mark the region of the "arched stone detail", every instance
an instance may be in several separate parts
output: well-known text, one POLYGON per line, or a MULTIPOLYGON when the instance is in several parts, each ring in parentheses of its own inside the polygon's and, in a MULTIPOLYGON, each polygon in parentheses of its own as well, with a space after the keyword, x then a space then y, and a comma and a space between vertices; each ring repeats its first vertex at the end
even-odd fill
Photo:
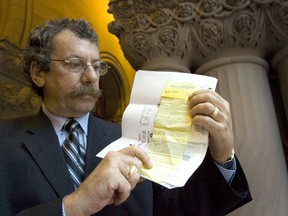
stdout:
POLYGON ((108 73, 104 76, 100 77, 100 87, 103 91, 103 95, 97 103, 95 107, 94 114, 99 117, 117 123, 121 123, 122 115, 125 109, 129 102, 129 97, 131 89, 128 84, 128 80, 124 71, 124 69, 121 64, 111 53, 105 52, 100 52, 101 60, 107 63, 110 67, 108 73))

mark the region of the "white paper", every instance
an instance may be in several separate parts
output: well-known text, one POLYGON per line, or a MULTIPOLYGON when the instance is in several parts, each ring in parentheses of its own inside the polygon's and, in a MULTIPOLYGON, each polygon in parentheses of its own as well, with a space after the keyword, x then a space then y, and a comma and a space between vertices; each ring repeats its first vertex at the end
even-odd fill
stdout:
MULTIPOLYGON (((208 132, 203 128, 197 127, 192 124, 187 145, 186 144, 185 150, 180 163, 175 167, 168 167, 166 163, 162 162, 163 157, 158 157, 158 152, 151 154, 150 144, 153 133, 155 119, 158 111, 163 89, 168 81, 179 82, 190 82, 198 85, 197 90, 204 89, 210 89, 215 90, 217 82, 217 78, 212 77, 192 74, 177 72, 143 71, 139 70, 136 74, 134 81, 129 104, 125 110, 122 119, 122 137, 112 143, 96 155, 99 157, 104 158, 109 151, 117 151, 122 149, 131 145, 137 145, 144 149, 152 159, 153 167, 151 170, 144 170, 140 173, 143 177, 160 184, 168 188, 180 187, 185 185, 190 176, 192 175, 202 162, 206 153, 208 145, 208 132)), ((164 155, 164 162, 167 158, 164 155)))

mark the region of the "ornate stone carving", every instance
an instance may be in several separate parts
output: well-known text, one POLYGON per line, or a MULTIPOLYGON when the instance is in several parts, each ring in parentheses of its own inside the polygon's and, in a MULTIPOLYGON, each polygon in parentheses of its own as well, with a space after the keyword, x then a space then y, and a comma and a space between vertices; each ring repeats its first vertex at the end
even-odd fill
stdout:
POLYGON ((280 74, 287 74, 288 44, 288 1, 280 0, 129 0, 110 0, 109 12, 113 14, 116 20, 109 25, 109 30, 119 38, 125 56, 135 69, 174 70, 189 72, 197 68, 195 72, 220 78, 217 91, 230 102, 234 125, 235 148, 238 156, 246 172, 253 196, 253 202, 234 212, 230 215, 262 215, 264 205, 266 214, 287 215, 287 206, 283 200, 287 200, 287 174, 272 98, 267 78, 268 65, 274 55, 274 63, 280 74), (279 168, 279 172, 275 171, 275 167, 279 168), (273 184, 277 178, 277 185, 273 184), (275 191, 274 195, 268 191, 275 191))
POLYGON ((109 24, 109 31, 114 34, 119 38, 121 46, 126 57, 135 69, 165 69, 166 65, 171 69, 182 70, 188 72, 191 68, 198 67, 202 64, 218 56, 220 50, 225 56, 225 53, 235 53, 242 52, 243 48, 249 49, 259 56, 268 56, 274 53, 282 46, 287 45, 288 21, 288 2, 283 0, 225 0, 221 1, 215 0, 184 0, 180 1, 174 0, 167 1, 157 0, 111 0, 109 6, 109 12, 113 14, 116 20, 109 24))
POLYGON ((34 113, 39 107, 39 105, 41 101, 40 99, 30 87, 21 87, 16 85, 10 84, 4 84, 0 83, 0 102, 1 118, 7 118, 30 115, 34 113))
POLYGON ((39 107, 41 103, 41 100, 31 88, 19 66, 20 57, 19 56, 21 50, 13 45, 6 41, 2 40, 0 43, 0 118, 4 119, 28 116, 33 114, 38 111, 39 107))

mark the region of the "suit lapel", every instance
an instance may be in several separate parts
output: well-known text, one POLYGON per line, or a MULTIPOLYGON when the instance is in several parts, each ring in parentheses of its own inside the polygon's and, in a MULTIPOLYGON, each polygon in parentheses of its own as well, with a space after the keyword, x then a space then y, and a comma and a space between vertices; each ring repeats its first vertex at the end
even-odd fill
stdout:
POLYGON ((85 170, 85 177, 87 177, 95 168, 100 162, 103 159, 96 157, 96 154, 102 150, 107 144, 107 140, 105 143, 105 138, 107 134, 107 132, 103 130, 103 127, 101 127, 100 121, 99 121, 91 115, 90 116, 88 126, 87 148, 86 152, 86 156, 85 165, 86 163, 85 170))
POLYGON ((48 118, 42 112, 34 119, 35 121, 30 122, 30 127, 29 132, 34 134, 24 140, 24 144, 37 164, 39 168, 43 173, 51 185, 51 186, 59 196, 63 196, 70 193, 74 190, 73 185, 68 172, 66 164, 59 142, 52 125, 48 118))
MULTIPOLYGON (((74 191, 74 187, 69 173, 63 153, 53 127, 50 121, 42 111, 35 118, 28 123, 29 127, 28 132, 33 134, 23 141, 35 162, 45 177, 57 194, 59 196, 64 196, 74 191)), ((88 132, 85 165, 85 178, 92 172, 102 159, 97 157, 96 154, 113 141, 120 137, 120 131, 118 127, 110 127, 110 125, 96 118, 90 114, 88 125, 88 132)))
POLYGON ((121 131, 119 126, 96 118, 91 114, 90 115, 88 126, 87 148, 86 158, 85 177, 91 173, 100 162, 103 159, 96 157, 97 152, 98 153, 109 144, 114 141, 120 137, 121 137, 121 131))

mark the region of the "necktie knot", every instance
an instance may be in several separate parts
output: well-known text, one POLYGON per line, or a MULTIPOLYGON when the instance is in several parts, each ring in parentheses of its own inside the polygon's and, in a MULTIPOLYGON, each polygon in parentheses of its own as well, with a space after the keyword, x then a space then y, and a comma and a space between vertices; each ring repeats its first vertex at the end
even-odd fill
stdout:
POLYGON ((68 132, 71 133, 77 129, 81 128, 80 124, 75 120, 75 119, 71 118, 69 119, 64 123, 63 128, 64 129, 68 132))

